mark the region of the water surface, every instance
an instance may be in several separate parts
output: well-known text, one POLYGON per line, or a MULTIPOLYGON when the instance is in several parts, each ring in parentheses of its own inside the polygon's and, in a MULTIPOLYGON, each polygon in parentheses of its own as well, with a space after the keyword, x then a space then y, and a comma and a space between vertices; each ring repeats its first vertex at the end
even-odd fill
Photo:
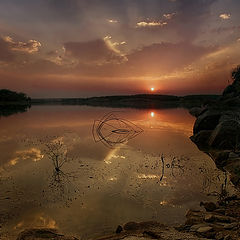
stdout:
POLYGON ((0 215, 1 235, 2 239, 15 239, 17 234, 25 228, 38 227, 48 227, 59 228, 62 233, 73 235, 82 239, 87 239, 114 232, 118 225, 131 221, 140 221, 155 220, 169 224, 183 223, 185 211, 189 208, 198 208, 200 200, 207 199, 207 193, 218 190, 222 180, 211 159, 199 150, 189 139, 192 133, 192 127, 195 119, 185 109, 144 110, 99 108, 77 106, 34 106, 28 112, 0 118, 0 186, 1 190, 0 201, 0 215), (106 147, 102 142, 95 143, 92 134, 93 121, 100 119, 106 114, 113 111, 119 118, 128 120, 144 131, 138 135, 120 145, 110 148, 106 147), (60 143, 62 156, 66 156, 66 161, 57 172, 47 145, 60 143))

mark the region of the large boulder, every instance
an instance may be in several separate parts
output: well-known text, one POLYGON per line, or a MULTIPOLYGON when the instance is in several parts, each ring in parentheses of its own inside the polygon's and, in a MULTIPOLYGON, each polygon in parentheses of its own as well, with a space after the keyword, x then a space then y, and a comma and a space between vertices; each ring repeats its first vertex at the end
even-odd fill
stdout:
POLYGON ((209 139, 212 133, 212 130, 202 130, 190 137, 190 138, 197 146, 201 151, 205 151, 209 149, 209 139))
POLYGON ((238 96, 233 96, 235 97, 227 98, 228 99, 224 98, 221 101, 221 107, 224 107, 225 109, 230 108, 234 109, 232 110, 237 110, 238 106, 240 106, 240 97, 238 96))
POLYGON ((236 87, 232 85, 228 85, 224 90, 222 94, 223 98, 223 99, 228 98, 234 97, 237 93, 237 91, 236 87))
POLYGON ((230 120, 227 120, 219 123, 214 130, 211 135, 209 139, 209 146, 210 146, 215 149, 228 150, 236 150, 240 147, 239 143, 240 139, 240 122, 234 119, 230 120))
POLYGON ((216 126, 219 122, 219 120, 221 116, 221 111, 217 110, 208 110, 199 116, 195 122, 193 130, 194 135, 200 131, 205 130, 214 130, 216 126))
POLYGON ((205 110, 206 112, 206 108, 204 107, 194 107, 190 109, 189 112, 192 116, 197 117, 201 115, 205 110))

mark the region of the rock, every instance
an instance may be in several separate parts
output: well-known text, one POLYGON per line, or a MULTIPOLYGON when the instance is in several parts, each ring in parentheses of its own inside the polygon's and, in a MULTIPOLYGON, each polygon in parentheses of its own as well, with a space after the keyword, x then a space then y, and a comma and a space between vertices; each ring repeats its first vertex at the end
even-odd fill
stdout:
POLYGON ((205 233, 213 230, 213 228, 209 226, 204 226, 206 227, 202 227, 198 228, 197 232, 200 233, 205 233))
POLYGON ((214 222, 215 218, 214 215, 210 214, 206 214, 208 215, 205 215, 204 220, 206 222, 214 222))
POLYGON ((233 85, 228 85, 224 90, 222 94, 223 98, 222 99, 232 98, 233 97, 237 94, 237 90, 235 86, 233 85))
POLYGON ((224 171, 224 165, 225 167, 228 163, 229 155, 231 151, 221 151, 223 150, 217 151, 215 150, 210 152, 210 155, 215 162, 216 166, 221 170, 224 171))
POLYGON ((204 223, 200 223, 202 224, 198 224, 192 225, 190 229, 188 230, 191 232, 196 232, 199 228, 204 227, 208 227, 208 225, 204 223))
POLYGON ((203 213, 200 211, 192 210, 188 210, 187 214, 186 215, 187 220, 186 220, 185 224, 188 225, 193 225, 201 223, 203 223, 204 219, 204 213, 203 213))
POLYGON ((224 224, 223 228, 227 230, 230 230, 234 228, 238 227, 239 224, 236 222, 235 222, 228 224, 224 224))
POLYGON ((129 231, 138 230, 140 227, 138 223, 134 222, 129 222, 125 224, 123 228, 124 230, 129 231))
POLYGON ((234 96, 234 97, 226 99, 225 98, 223 102, 222 100, 222 105, 226 110, 227 106, 229 108, 234 108, 234 106, 238 106, 240 104, 240 100, 239 96, 234 96))
POLYGON ((221 214, 221 215, 225 215, 226 210, 223 208, 219 208, 215 210, 214 209, 214 213, 221 214))
POLYGON ((51 229, 43 228, 41 229, 27 229, 22 232, 18 235, 17 240, 35 240, 37 239, 42 240, 46 239, 53 240, 51 239, 58 240, 78 240, 77 238, 73 237, 68 237, 58 233, 56 229, 51 229))
MULTIPOLYGON (((126 240, 149 240, 149 238, 137 236, 127 236, 123 238, 120 239, 126 240)), ((113 240, 119 240, 119 238, 113 238, 111 239, 113 240)), ((110 239, 108 238, 105 240, 112 240, 110 239)))
POLYGON ((223 240, 233 240, 233 239, 230 235, 226 235, 223 240))
POLYGON ((212 132, 212 130, 202 130, 200 131, 194 135, 190 137, 191 141, 195 143, 198 147, 199 149, 203 151, 209 148, 209 144, 208 144, 210 136, 211 136, 212 132))
POLYGON ((205 130, 214 130, 218 123, 221 116, 221 112, 215 110, 209 111, 210 110, 206 111, 198 117, 196 121, 195 122, 193 130, 194 135, 200 131, 205 130))
POLYGON ((240 199, 238 196, 239 195, 234 194, 226 198, 227 201, 235 201, 236 200, 237 205, 239 203, 238 199, 239 201, 240 199))
POLYGON ((211 212, 217 209, 217 207, 215 203, 211 202, 200 202, 200 206, 203 206, 204 207, 206 211, 211 212))
POLYGON ((230 173, 230 179, 233 184, 237 187, 240 188, 240 159, 238 160, 229 163, 223 168, 230 173))
POLYGON ((215 219, 217 222, 226 223, 231 223, 236 221, 236 219, 232 217, 228 216, 220 215, 214 215, 215 219))
POLYGON ((205 112, 206 108, 202 107, 194 107, 190 109, 189 112, 190 114, 196 117, 197 117, 203 113, 204 110, 205 112))
POLYGON ((215 239, 218 240, 223 240, 226 234, 227 233, 222 232, 218 232, 217 234, 216 232, 215 239))
POLYGON ((164 225, 159 223, 155 221, 146 221, 138 223, 140 228, 143 229, 147 229, 157 227, 164 227, 164 225))
POLYGON ((234 120, 232 119, 239 121, 240 121, 240 111, 235 109, 234 110, 224 111, 221 116, 219 120, 219 122, 225 122, 223 121, 234 120))
POLYGON ((240 139, 240 122, 235 120, 227 120, 229 121, 220 122, 216 127, 212 133, 209 139, 209 144, 212 148, 216 149, 227 150, 235 150, 235 149, 239 143, 240 139), (239 136, 239 141, 238 139, 239 136))
POLYGON ((118 225, 117 230, 116 228, 116 232, 117 234, 122 232, 123 230, 122 226, 118 225))
POLYGON ((238 154, 234 152, 230 152, 229 155, 229 157, 228 157, 230 161, 237 159, 239 159, 240 158, 239 154, 238 154))
POLYGON ((198 147, 201 150, 210 155, 215 162, 217 167, 221 170, 228 171, 230 174, 230 180, 236 187, 240 189, 240 114, 240 67, 237 67, 232 73, 233 83, 224 90, 221 98, 216 100, 214 104, 206 105, 204 111, 201 112, 199 108, 194 108, 190 110, 190 113, 197 116, 193 130, 193 135, 191 139, 198 147), (217 154, 213 153, 217 150, 217 154))
POLYGON ((152 238, 157 239, 161 238, 157 233, 150 231, 144 231, 143 234, 151 237, 152 238))

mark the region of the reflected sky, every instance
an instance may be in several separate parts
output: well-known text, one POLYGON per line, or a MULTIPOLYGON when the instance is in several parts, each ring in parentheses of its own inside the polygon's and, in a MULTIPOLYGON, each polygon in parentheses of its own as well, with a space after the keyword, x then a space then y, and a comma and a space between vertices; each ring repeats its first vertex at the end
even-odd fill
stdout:
POLYGON ((155 220, 171 224, 183 222, 186 209, 199 206, 199 201, 207 198, 206 194, 211 191, 217 190, 221 182, 221 176, 215 168, 213 162, 204 154, 200 152, 190 140, 194 118, 184 109, 145 110, 97 108, 78 106, 34 106, 28 112, 1 118, 0 141, 1 158, 0 163, 0 185, 2 194, 0 198, 2 237, 8 239, 15 239, 18 232, 28 227, 52 227, 59 228, 63 233, 72 235, 84 239, 114 232, 118 225, 130 221, 138 221, 155 220), (92 126, 94 121, 113 111, 122 118, 126 119, 142 129, 142 133, 125 143, 110 149, 105 146, 100 142, 95 143, 92 134, 92 126), (62 156, 67 160, 56 170, 45 144, 61 141, 62 156))

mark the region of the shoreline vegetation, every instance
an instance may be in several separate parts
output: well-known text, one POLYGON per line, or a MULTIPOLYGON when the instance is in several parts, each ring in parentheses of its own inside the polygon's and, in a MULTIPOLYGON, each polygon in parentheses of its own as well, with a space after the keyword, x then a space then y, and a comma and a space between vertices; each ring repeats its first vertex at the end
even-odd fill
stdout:
POLYGON ((34 105, 44 105, 42 104, 51 105, 80 105, 100 107, 125 108, 136 108, 140 109, 153 108, 180 108, 178 107, 186 108, 190 108, 204 105, 217 100, 221 95, 189 95, 181 97, 172 95, 147 94, 137 94, 135 95, 125 95, 107 96, 84 98, 67 98, 45 99, 32 99, 31 104, 34 105))
POLYGON ((195 95, 177 96, 171 95, 149 94, 123 95, 107 96, 94 97, 86 98, 48 98, 30 99, 29 97, 26 99, 4 99, 4 97, 1 97, 1 89, 0 92, 0 107, 4 106, 15 105, 75 105, 100 106, 107 107, 140 108, 173 108, 178 107, 189 108, 197 106, 201 106, 218 100, 221 95, 195 95))
POLYGON ((13 114, 25 112, 31 107, 31 98, 29 97, 24 93, 19 93, 5 89, 0 89, 0 116, 5 116, 5 117, 9 116, 13 114))
POLYGON ((31 106, 42 105, 74 105, 85 106, 98 107, 121 108, 148 109, 156 109, 179 108, 184 108, 189 110, 194 107, 200 107, 217 102, 221 95, 195 95, 177 96, 171 95, 149 94, 123 95, 110 96, 106 96, 83 98, 46 98, 32 99, 23 93, 19 93, 15 92, 5 89, 0 89, 0 116, 9 116, 16 113, 26 112, 31 106))

